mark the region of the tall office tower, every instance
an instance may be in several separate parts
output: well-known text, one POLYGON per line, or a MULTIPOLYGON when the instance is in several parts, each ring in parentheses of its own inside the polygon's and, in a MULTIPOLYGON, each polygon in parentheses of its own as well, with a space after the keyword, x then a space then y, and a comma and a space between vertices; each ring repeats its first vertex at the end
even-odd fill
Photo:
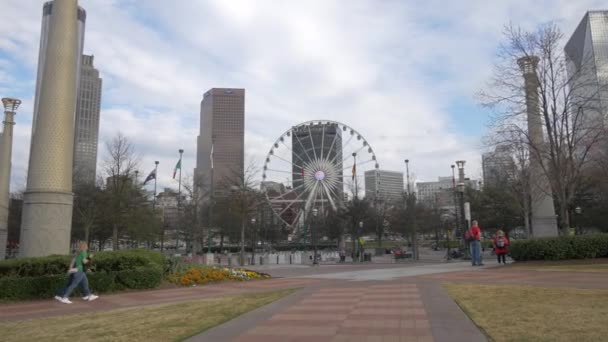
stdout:
POLYGON ((587 132, 587 128, 592 129, 600 127, 605 128, 607 123, 608 113, 608 11, 590 11, 586 13, 564 48, 567 62, 568 77, 570 81, 569 85, 573 95, 571 101, 574 110, 580 110, 582 114, 582 131, 578 133, 583 135, 587 132))
MULTIPOLYGON (((530 151, 530 192, 532 200, 532 228, 532 235, 536 237, 551 236, 556 236, 558 232, 556 217, 551 188, 548 177, 543 171, 539 154, 530 151)), ((539 82, 537 72, 537 66, 539 59, 536 55, 519 58, 518 63, 521 69, 524 79, 524 85, 526 100, 528 135, 531 145, 535 147, 541 151, 545 146, 542 120, 540 112, 539 94, 538 90, 539 86, 539 82)))
POLYGON ((497 146, 493 152, 484 153, 482 156, 482 163, 484 186, 489 186, 491 187, 500 185, 511 178, 515 169, 515 165, 513 157, 508 146, 497 146))
MULTIPOLYGON (((342 163, 343 159, 342 152, 342 131, 338 125, 316 125, 312 124, 309 126, 300 126, 293 130, 292 139, 292 177, 293 183, 292 185, 294 189, 301 185, 303 181, 302 171, 301 167, 314 161, 315 156, 324 156, 324 158, 332 158, 337 166, 339 180, 343 182, 343 170, 342 163)), ((339 188, 340 193, 343 193, 343 187, 341 184, 339 188)), ((343 198, 339 194, 336 198, 343 198)))
POLYGON ((49 4, 45 4, 43 12, 43 21, 39 69, 34 116, 32 131, 27 183, 24 199, 21 232, 20 255, 26 257, 69 253, 73 201, 72 180, 74 128, 79 62, 80 55, 79 50, 82 39, 80 22, 84 22, 84 11, 79 10, 77 0, 56 0, 49 4))
POLYGON ((80 79, 76 108, 74 142, 74 160, 73 175, 74 185, 81 184, 94 184, 96 179, 96 169, 98 145, 102 80, 99 76, 99 71, 93 67, 94 56, 83 55, 80 73, 80 79))
POLYGON ((369 170, 364 173, 365 187, 365 196, 369 199, 378 199, 393 203, 403 200, 404 190, 404 178, 403 172, 382 170, 369 170))
POLYGON ((201 178, 207 190, 212 184, 214 195, 225 195, 229 190, 226 185, 241 181, 244 175, 244 125, 245 89, 213 88, 205 93, 201 103, 200 126, 200 134, 197 139, 197 166, 194 173, 201 178))

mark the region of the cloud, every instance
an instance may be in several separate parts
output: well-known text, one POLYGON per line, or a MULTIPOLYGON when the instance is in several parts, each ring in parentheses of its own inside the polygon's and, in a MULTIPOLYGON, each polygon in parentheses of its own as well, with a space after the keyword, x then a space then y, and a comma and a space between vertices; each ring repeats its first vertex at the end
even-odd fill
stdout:
MULTIPOLYGON (((425 2, 375 1, 340 2, 315 0, 303 2, 249 1, 176 1, 168 8, 166 1, 149 0, 144 2, 120 1, 80 1, 87 12, 85 53, 95 54, 95 63, 104 81, 99 157, 103 159, 103 142, 120 131, 131 139, 142 156, 142 173, 150 172, 154 160, 160 160, 159 185, 175 186, 170 174, 177 159, 177 149, 185 148, 184 169, 194 167, 200 103, 203 92, 213 87, 241 87, 246 89, 246 155, 261 164, 274 139, 294 124, 314 119, 339 120, 360 131, 375 149, 381 168, 403 170, 403 159, 409 158, 412 171, 420 181, 451 173, 450 166, 455 159, 467 159, 467 173, 475 178, 480 175, 481 132, 466 127, 480 127, 480 113, 456 114, 451 109, 458 103, 474 106, 473 95, 482 87, 489 74, 503 25, 510 21, 530 28, 551 20, 558 22, 567 36, 572 31, 586 10, 603 4, 598 1, 524 1, 490 2, 474 0, 462 2, 429 1, 425 2), (471 123, 456 127, 455 122, 471 123)), ((11 89, 31 103, 34 91, 42 1, 7 0, 0 15, 0 90, 8 95, 11 89)), ((32 107, 24 105, 18 116, 15 140, 16 156, 27 156, 32 107)), ((23 179, 27 162, 14 159, 13 188, 23 179)))

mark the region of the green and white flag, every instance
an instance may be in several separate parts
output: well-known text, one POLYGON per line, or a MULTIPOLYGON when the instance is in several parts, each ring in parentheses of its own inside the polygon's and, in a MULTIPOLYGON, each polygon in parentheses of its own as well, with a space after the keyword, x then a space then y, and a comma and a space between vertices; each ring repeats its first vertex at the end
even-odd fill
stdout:
POLYGON ((175 179, 177 171, 179 168, 181 171, 181 156, 180 158, 176 165, 174 169, 173 178, 174 179, 175 179))

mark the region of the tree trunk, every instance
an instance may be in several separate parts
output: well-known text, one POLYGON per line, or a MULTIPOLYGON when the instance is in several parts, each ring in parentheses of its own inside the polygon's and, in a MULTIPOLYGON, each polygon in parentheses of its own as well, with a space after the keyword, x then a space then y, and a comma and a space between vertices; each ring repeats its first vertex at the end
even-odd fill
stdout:
POLYGON ((243 266, 245 265, 245 220, 243 217, 241 224, 241 232, 240 251, 240 265, 243 266))
POLYGON ((117 250, 119 249, 118 236, 118 228, 117 224, 113 224, 113 233, 112 237, 113 241, 113 250, 117 250))
POLYGON ((224 234, 222 233, 220 233, 220 244, 219 246, 220 250, 220 254, 223 249, 224 243, 224 234))

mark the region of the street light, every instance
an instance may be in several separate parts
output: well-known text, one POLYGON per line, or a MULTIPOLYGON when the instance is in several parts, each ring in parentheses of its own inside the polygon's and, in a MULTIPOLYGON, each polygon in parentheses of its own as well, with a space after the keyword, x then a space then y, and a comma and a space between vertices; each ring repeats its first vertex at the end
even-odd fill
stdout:
POLYGON ((579 218, 583 211, 581 207, 579 206, 577 206, 574 210, 577 217, 576 220, 576 230, 577 228, 579 235, 581 232, 580 222, 579 218))
POLYGON ((361 239, 361 234, 363 233, 363 229, 364 225, 363 221, 360 221, 359 224, 359 231, 357 243, 359 246, 358 250, 359 254, 359 261, 361 261, 362 257, 363 257, 361 239))
POLYGON ((311 229, 311 237, 313 245, 313 265, 318 265, 317 256, 316 233, 315 230, 316 220, 318 213, 318 209, 313 207, 312 211, 313 217, 313 223, 311 229))
POLYGON ((251 265, 255 265, 255 249, 256 231, 255 226, 256 222, 256 218, 254 217, 252 218, 251 219, 251 223, 253 231, 252 232, 252 252, 251 265))

